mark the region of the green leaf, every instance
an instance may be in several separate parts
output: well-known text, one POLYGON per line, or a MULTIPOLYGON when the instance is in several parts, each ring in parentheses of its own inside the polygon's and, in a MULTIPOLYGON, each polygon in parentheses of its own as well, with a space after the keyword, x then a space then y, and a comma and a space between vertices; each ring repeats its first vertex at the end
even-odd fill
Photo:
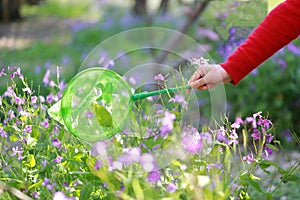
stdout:
POLYGON ((61 114, 61 100, 60 100, 57 102, 48 109, 48 111, 47 111, 51 118, 55 120, 63 125, 65 125, 61 114))
POLYGON ((14 142, 18 140, 19 139, 17 135, 13 134, 9 136, 11 142, 14 142))
POLYGON ((34 155, 30 154, 29 159, 29 167, 35 167, 36 165, 36 163, 34 155))
POLYGON ((300 181, 300 177, 294 174, 289 174, 291 175, 281 177, 281 181, 284 183, 293 182, 298 183, 300 181))
POLYGON ((132 187, 134 191, 135 195, 137 199, 142 199, 140 200, 144 199, 144 196, 143 191, 140 184, 138 179, 136 178, 135 177, 132 181, 132 187))
POLYGON ((279 151, 278 148, 271 144, 267 144, 268 147, 274 151, 279 151))
POLYGON ((29 186, 28 189, 29 190, 36 187, 40 186, 43 182, 43 180, 41 180, 29 186))
POLYGON ((100 126, 107 127, 112 127, 112 117, 110 113, 102 106, 96 103, 92 103, 93 107, 94 115, 95 113, 98 122, 100 126))
POLYGON ((92 185, 88 185, 84 187, 81 192, 79 200, 85 200, 90 198, 91 192, 92 194, 93 189, 92 185))
POLYGON ((240 176, 241 183, 246 186, 249 185, 254 189, 259 192, 262 193, 264 193, 260 185, 260 182, 258 182, 259 178, 254 176, 253 174, 246 172, 244 174, 243 172, 240 176))

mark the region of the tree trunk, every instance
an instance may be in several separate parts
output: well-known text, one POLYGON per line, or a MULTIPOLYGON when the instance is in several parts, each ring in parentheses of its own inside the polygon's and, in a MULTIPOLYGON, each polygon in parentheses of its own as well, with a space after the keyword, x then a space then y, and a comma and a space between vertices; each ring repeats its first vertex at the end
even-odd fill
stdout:
POLYGON ((135 3, 133 9, 133 14, 136 16, 147 16, 147 5, 146 0, 135 0, 135 3))
POLYGON ((5 22, 14 21, 12 20, 17 20, 21 19, 20 9, 21 7, 21 0, 0 0, 0 20, 5 22))
POLYGON ((162 15, 166 14, 168 11, 169 0, 161 0, 160 7, 159 5, 158 13, 162 15))

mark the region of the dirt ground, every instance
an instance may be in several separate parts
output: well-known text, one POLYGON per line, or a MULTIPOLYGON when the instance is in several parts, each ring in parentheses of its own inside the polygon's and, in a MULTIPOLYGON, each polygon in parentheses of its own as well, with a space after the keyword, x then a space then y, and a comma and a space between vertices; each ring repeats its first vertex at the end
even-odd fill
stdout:
POLYGON ((30 17, 20 20, 22 21, 7 23, 0 23, 0 48, 19 49, 24 48, 37 41, 50 42, 52 41, 53 37, 64 40, 64 43, 70 37, 71 31, 71 26, 76 23, 76 19, 63 19, 55 17, 42 18, 36 17, 30 17))

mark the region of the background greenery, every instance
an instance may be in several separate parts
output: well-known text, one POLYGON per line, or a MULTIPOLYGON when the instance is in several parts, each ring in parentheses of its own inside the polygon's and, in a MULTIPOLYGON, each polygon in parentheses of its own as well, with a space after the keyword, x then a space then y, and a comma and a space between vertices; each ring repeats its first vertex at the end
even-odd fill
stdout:
MULTIPOLYGON (((153 26, 169 28, 179 30, 188 18, 195 5, 193 1, 171 1, 168 13, 163 16, 156 12, 160 1, 148 1, 148 16, 132 16, 133 1, 90 1, 48 0, 38 6, 22 6, 22 12, 23 20, 19 22, 14 22, 10 25, 1 24, 1 39, 3 44, 4 39, 12 39, 16 45, 2 45, 0 52, 0 67, 15 66, 20 66, 25 76, 32 79, 36 88, 41 87, 41 93, 47 93, 43 88, 42 78, 47 69, 52 69, 54 75, 56 66, 62 66, 62 74, 66 82, 76 73, 84 57, 100 42, 122 31, 137 27, 153 26), (3 29, 12 26, 17 27, 22 31, 17 34, 3 29), (26 27, 35 29, 26 33, 26 27)), ((237 86, 226 85, 226 90, 228 101, 228 113, 233 119, 237 116, 245 116, 261 110, 270 113, 270 117, 278 127, 278 135, 284 142, 293 143, 290 134, 291 130, 299 134, 300 127, 299 114, 300 109, 299 88, 299 53, 293 52, 287 48, 283 48, 280 52, 275 55, 247 77, 237 86)), ((262 2, 257 0, 253 1, 242 1, 226 0, 224 1, 211 1, 193 25, 189 27, 186 33, 201 44, 207 45, 209 54, 215 63, 221 62, 240 44, 267 13, 268 9, 272 8, 277 1, 262 2), (200 33, 202 29, 213 31, 217 35, 215 39, 211 35, 200 33), (230 31, 232 27, 236 30, 230 31)), ((209 97, 207 93, 198 98, 203 99, 201 111, 209 114, 209 97)), ((141 53, 139 58, 141 62, 148 57, 141 53)), ((294 42, 299 52, 299 40, 294 42)), ((1 86, 5 85, 5 80, 1 80, 1 86)), ((126 64, 130 66, 132 61, 128 60, 126 64)), ((129 45, 124 40, 124 45, 129 45)), ((175 65, 171 61, 170 66, 175 65)), ((5 87, 1 87, 2 92, 5 87)))

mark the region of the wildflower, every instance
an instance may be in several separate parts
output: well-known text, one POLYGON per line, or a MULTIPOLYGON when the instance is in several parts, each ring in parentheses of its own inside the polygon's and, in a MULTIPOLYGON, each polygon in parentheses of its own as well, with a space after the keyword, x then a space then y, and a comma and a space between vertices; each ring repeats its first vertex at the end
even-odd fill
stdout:
POLYGON ((22 91, 28 93, 28 94, 32 94, 32 92, 30 88, 28 87, 24 88, 23 87, 22 91))
POLYGON ((176 192, 175 191, 179 188, 173 183, 169 183, 166 188, 166 191, 170 193, 176 192))
POLYGON ((126 154, 122 156, 117 160, 121 162, 124 164, 128 164, 127 165, 132 163, 134 162, 138 162, 139 160, 139 159, 141 152, 140 148, 134 147, 136 148, 127 149, 123 149, 123 152, 127 153, 126 154))
POLYGON ((37 97, 35 96, 31 96, 31 104, 36 104, 37 101, 37 97))
POLYGON ((251 134, 251 138, 252 136, 254 140, 256 140, 260 139, 261 135, 261 133, 257 130, 259 129, 254 129, 254 132, 251 134))
POLYGON ((89 111, 86 113, 87 118, 91 119, 93 117, 93 113, 89 111))
POLYGON ((3 138, 7 138, 7 133, 8 132, 4 131, 3 127, 0 127, 0 136, 3 138))
POLYGON ((164 76, 161 74, 156 74, 158 75, 154 76, 154 80, 161 80, 161 81, 165 80, 164 76))
POLYGON ((240 125, 244 123, 242 119, 239 117, 238 118, 237 117, 235 121, 231 126, 232 128, 236 128, 236 129, 240 128, 240 125))
POLYGON ((179 103, 183 106, 182 107, 187 109, 187 106, 188 104, 185 100, 184 96, 180 95, 176 94, 178 95, 176 95, 172 98, 170 98, 169 102, 179 103))
POLYGON ((53 101, 53 96, 54 95, 51 94, 47 95, 46 100, 47 102, 51 104, 53 101))
POLYGON ((52 142, 52 145, 56 147, 60 148, 62 144, 56 137, 52 142))
POLYGON ((71 200, 74 198, 68 197, 62 192, 60 190, 59 192, 55 192, 54 195, 53 200, 71 200))
POLYGON ((36 191, 35 191, 31 193, 30 196, 36 199, 39 199, 40 197, 38 192, 36 191))
POLYGON ((229 145, 233 144, 231 143, 238 144, 238 136, 235 129, 234 129, 230 131, 229 139, 230 137, 230 139, 228 143, 229 145))
POLYGON ((32 131, 32 126, 30 125, 26 125, 23 131, 25 132, 23 133, 31 133, 32 131))
POLYGON ((289 45, 288 43, 287 50, 289 51, 296 55, 300 55, 300 48, 295 45, 294 43, 290 43, 289 45))
POLYGON ((97 160, 96 160, 94 168, 94 170, 96 170, 100 169, 101 166, 102 168, 103 163, 101 161, 97 160))
POLYGON ((5 69, 3 67, 0 72, 0 77, 3 76, 7 76, 6 72, 5 74, 5 69))
POLYGON ((62 80, 59 84, 59 88, 61 92, 62 91, 66 88, 66 83, 63 81, 62 80))
POLYGON ((48 119, 46 119, 42 122, 42 126, 45 128, 48 128, 49 126, 49 124, 48 119))
POLYGON ((226 142, 226 132, 224 128, 224 126, 222 126, 218 131, 217 129, 216 136, 218 141, 221 142, 226 142))
POLYGON ((122 163, 118 161, 113 161, 112 165, 111 169, 112 167, 112 170, 117 169, 118 170, 122 170, 122 163))
POLYGON ((273 150, 266 145, 265 144, 263 155, 264 156, 265 156, 267 160, 271 154, 272 156, 273 150))
POLYGON ((265 135, 266 137, 266 141, 267 143, 271 143, 274 138, 274 136, 270 133, 269 133, 265 135))
POLYGON ((23 152, 21 149, 20 151, 18 146, 12 148, 13 153, 10 155, 13 156, 18 155, 18 160, 21 160, 25 157, 22 156, 23 152))
POLYGON ((175 114, 169 113, 171 112, 166 111, 164 114, 164 119, 163 117, 162 122, 161 135, 166 135, 164 134, 170 131, 173 130, 174 124, 173 126, 173 121, 174 121, 176 117, 175 114))
POLYGON ((49 83, 50 73, 50 69, 47 69, 47 70, 43 78, 43 82, 46 87, 49 83))
POLYGON ((155 183, 160 180, 160 172, 158 171, 151 171, 147 176, 147 178, 148 182, 153 183, 155 183))
POLYGON ((150 153, 146 153, 141 156, 139 161, 142 166, 144 170, 144 171, 149 172, 153 171, 153 169, 154 171, 156 167, 155 162, 153 155, 149 154, 150 153))
POLYGON ((199 136, 195 135, 189 135, 191 134, 184 136, 182 140, 182 142, 186 151, 191 154, 194 155, 200 152, 202 148, 203 144, 202 140, 199 136))
POLYGON ((249 164, 250 164, 255 161, 254 156, 253 158, 253 154, 248 154, 247 156, 243 156, 243 158, 242 159, 248 163, 249 164))
POLYGON ((129 83, 133 84, 134 86, 136 83, 136 81, 134 77, 130 77, 129 79, 129 83))
POLYGON ((56 163, 61 163, 61 162, 63 158, 62 156, 58 156, 52 161, 56 163))

